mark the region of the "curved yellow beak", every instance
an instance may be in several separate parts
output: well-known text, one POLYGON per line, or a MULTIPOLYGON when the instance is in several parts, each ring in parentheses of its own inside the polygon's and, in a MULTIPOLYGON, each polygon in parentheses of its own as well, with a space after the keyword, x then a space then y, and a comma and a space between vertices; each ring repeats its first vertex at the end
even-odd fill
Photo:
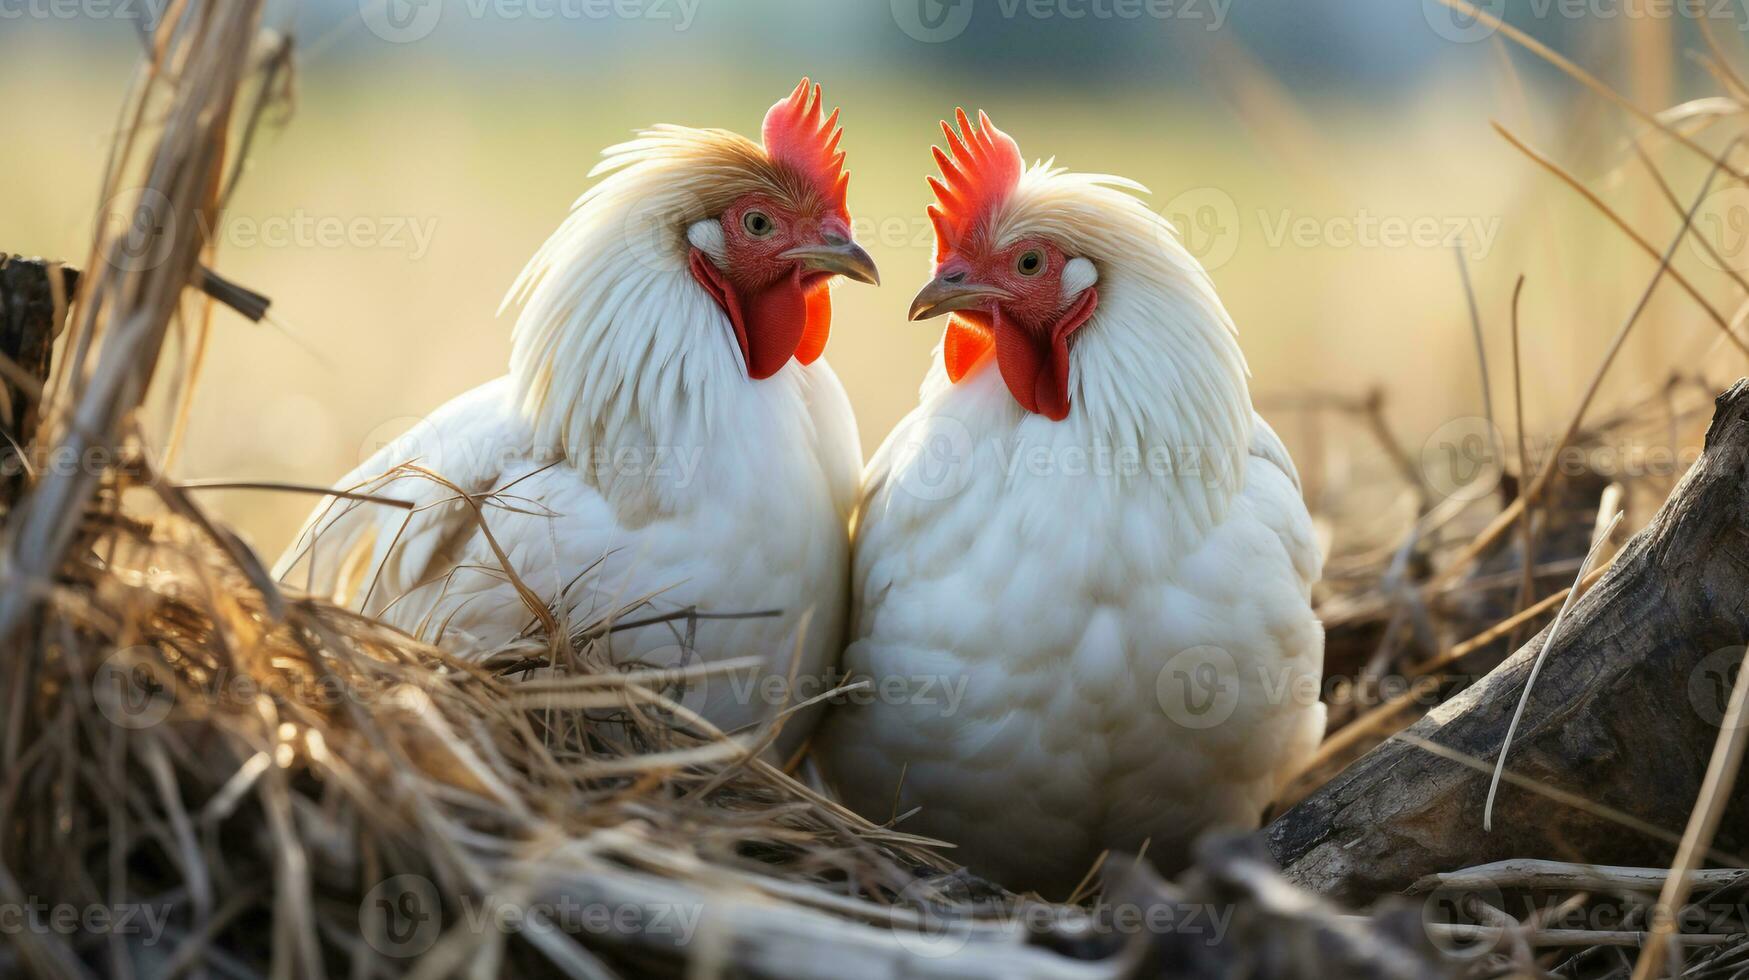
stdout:
POLYGON ((880 280, 878 270, 871 256, 853 241, 828 234, 821 243, 795 247, 782 253, 782 257, 798 260, 808 269, 838 275, 867 284, 878 285, 880 280))
POLYGON ((922 288, 914 298, 909 311, 909 319, 913 321, 931 318, 945 313, 978 306, 992 299, 1013 299, 1012 294, 1000 288, 967 281, 962 272, 936 278, 922 288))

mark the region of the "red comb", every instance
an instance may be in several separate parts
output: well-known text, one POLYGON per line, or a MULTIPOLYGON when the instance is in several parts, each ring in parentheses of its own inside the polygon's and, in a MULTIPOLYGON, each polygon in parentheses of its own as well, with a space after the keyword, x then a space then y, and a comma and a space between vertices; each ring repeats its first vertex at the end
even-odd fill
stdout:
POLYGON ((791 94, 771 107, 762 123, 762 141, 770 157, 798 170, 817 185, 825 195, 842 212, 847 212, 846 197, 849 177, 842 169, 844 153, 837 148, 842 131, 837 127, 838 109, 822 120, 822 102, 820 88, 804 77, 791 94))
POLYGON ((1012 138, 995 127, 984 112, 979 111, 977 129, 973 128, 963 109, 955 109, 959 133, 944 120, 941 124, 951 156, 937 147, 931 147, 943 179, 926 178, 939 203, 929 206, 928 213, 935 229, 938 257, 945 255, 1013 191, 1021 175, 1023 161, 1017 144, 1012 138))

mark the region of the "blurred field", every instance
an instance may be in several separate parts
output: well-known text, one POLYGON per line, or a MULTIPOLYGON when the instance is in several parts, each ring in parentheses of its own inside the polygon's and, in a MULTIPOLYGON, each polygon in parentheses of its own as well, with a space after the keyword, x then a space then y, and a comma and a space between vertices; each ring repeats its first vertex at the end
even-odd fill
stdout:
MULTIPOLYGON (((511 56, 460 70, 442 51, 383 45, 302 62, 295 117, 259 143, 218 254, 220 271, 274 298, 274 327, 219 314, 178 476, 327 482, 450 396, 503 372, 512 317, 493 314, 511 279, 581 190, 601 147, 659 120, 755 132, 763 108, 809 72, 843 108, 854 210, 886 285, 843 288, 828 357, 848 386, 870 451, 912 403, 940 324, 907 324, 903 309, 928 270, 924 177, 935 120, 958 104, 987 109, 1027 152, 1076 169, 1119 173, 1151 186, 1155 205, 1182 216, 1188 243, 1205 258, 1240 327, 1259 395, 1316 391, 1359 394, 1378 384, 1392 397, 1391 425, 1412 451, 1442 422, 1482 411, 1468 313, 1448 232, 1459 229, 1491 346, 1496 410, 1511 418, 1507 304, 1517 275, 1528 276, 1523 308, 1527 413, 1533 431, 1558 425, 1656 263, 1488 129, 1497 118, 1586 179, 1662 248, 1681 217, 1651 190, 1624 140, 1634 131, 1565 85, 1533 73, 1528 93, 1500 71, 1500 52, 1488 44, 1447 47, 1450 62, 1401 91, 1295 93, 1213 34, 1197 38, 1205 82, 1180 86, 1094 78, 1079 86, 952 73, 920 45, 909 59, 838 66, 692 38, 685 58, 604 64, 511 56), (258 241, 247 233, 298 223, 356 228, 332 240, 258 241), (1416 241, 1351 241, 1385 220, 1439 232, 1416 241)), ((29 43, 0 38, 0 91, 11 94, 0 152, 0 249, 83 260, 104 147, 134 50, 121 28, 99 37, 31 24, 29 43)), ((1606 405, 1708 350, 1716 330, 1690 299, 1665 288, 1606 386, 1606 405)), ((276 553, 311 503, 300 496, 228 492, 213 501, 260 549, 276 553)), ((1703 172, 1688 156, 1656 149, 1685 203, 1703 172)), ((1727 278, 1685 247, 1676 261, 1704 291, 1721 295, 1727 278)), ((1646 98, 1681 94, 1668 70, 1640 84, 1646 98)), ((1299 453, 1316 451, 1284 424, 1299 453)), ((1727 221, 1711 233, 1742 237, 1727 221)))

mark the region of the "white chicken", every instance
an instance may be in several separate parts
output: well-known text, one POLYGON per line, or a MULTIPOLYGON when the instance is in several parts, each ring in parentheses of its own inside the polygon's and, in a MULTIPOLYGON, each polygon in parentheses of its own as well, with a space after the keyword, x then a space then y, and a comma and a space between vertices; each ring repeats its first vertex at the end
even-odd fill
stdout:
MULTIPOLYGON (((830 325, 829 279, 878 280, 873 261, 852 239, 836 111, 823 120, 819 89, 805 80, 763 119, 763 145, 726 131, 658 126, 607 150, 590 177, 602 176, 527 266, 505 302, 525 301, 514 329, 510 374, 456 398, 338 482, 338 487, 409 502, 411 511, 348 498, 318 509, 275 573, 465 656, 480 658, 519 644, 545 649, 542 627, 566 630, 640 603, 621 621, 664 620, 611 635, 616 663, 658 666, 746 657, 767 660, 765 672, 713 678, 687 692, 688 703, 725 730, 739 730, 772 717, 793 699, 788 673, 799 650, 796 678, 824 678, 841 647, 848 592, 848 521, 862 461, 847 395, 821 355, 830 325), (692 610, 700 615, 690 626, 671 614, 692 610)), ((797 743, 807 725, 790 720, 779 750, 797 743)))
POLYGON ((1025 169, 1016 143, 980 114, 975 129, 961 111, 937 151, 935 278, 916 296, 911 319, 953 313, 915 409, 879 450, 866 471, 854 536, 852 621, 845 671, 872 683, 831 710, 817 739, 822 766, 846 802, 866 817, 957 845, 956 860, 1009 886, 1064 899, 1105 851, 1142 852, 1168 872, 1183 864, 1195 836, 1213 827, 1253 828, 1273 796, 1321 740, 1325 713, 1318 699, 1324 636, 1308 600, 1322 561, 1292 463, 1277 436, 1253 410, 1234 328, 1207 275, 1166 222, 1132 195, 1140 186, 1117 177, 1068 173, 1046 162, 1025 169))

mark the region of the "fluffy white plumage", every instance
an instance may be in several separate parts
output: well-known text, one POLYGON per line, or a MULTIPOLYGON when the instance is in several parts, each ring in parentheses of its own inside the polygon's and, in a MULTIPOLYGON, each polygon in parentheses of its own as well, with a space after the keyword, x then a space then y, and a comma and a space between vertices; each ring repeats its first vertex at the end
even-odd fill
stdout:
MULTIPOLYGON (((601 176, 529 264, 506 301, 525 301, 514 330, 511 374, 454 399, 336 484, 411 502, 412 512, 347 500, 317 510, 276 573, 466 656, 484 656, 527 640, 536 618, 503 571, 494 541, 522 580, 568 629, 643 600, 632 620, 693 608, 706 615, 781 610, 775 618, 703 619, 688 649, 685 622, 620 631, 611 638, 616 663, 667 666, 683 661, 756 656, 771 664, 766 677, 783 677, 799 649, 801 679, 824 675, 839 650, 847 597, 848 517, 862 460, 855 423, 844 391, 823 358, 805 366, 793 360, 768 380, 750 381, 726 315, 687 271, 688 228, 750 186, 765 188, 755 144, 721 131, 660 127, 609 151, 590 177, 601 176), (481 533, 468 504, 444 484, 395 467, 411 461, 470 495, 481 495, 492 539, 481 533)), ((746 673, 693 685, 684 702, 729 731, 754 723, 786 705, 746 673)), ((787 724, 780 750, 806 734, 805 720, 787 724)))
POLYGON ((1127 180, 1054 171, 1048 163, 1027 170, 993 222, 997 245, 1041 235, 1075 257, 1065 270, 1064 292, 1099 283, 1098 311, 1075 336, 1068 378, 1073 408, 1061 423, 1024 411, 1005 387, 994 358, 950 384, 939 348, 915 409, 887 440, 867 468, 855 535, 848 673, 874 678, 874 694, 829 715, 818 742, 827 773, 850 806, 878 822, 917 809, 899 828, 955 843, 954 858, 1009 885, 1063 899, 1104 849, 1147 852, 1163 868, 1177 867, 1197 833, 1214 826, 1249 827, 1321 738, 1325 715, 1316 695, 1324 640, 1308 599, 1322 562, 1292 463, 1280 441, 1252 408, 1234 328, 1205 271, 1181 246, 1167 222, 1137 201, 1127 180))

